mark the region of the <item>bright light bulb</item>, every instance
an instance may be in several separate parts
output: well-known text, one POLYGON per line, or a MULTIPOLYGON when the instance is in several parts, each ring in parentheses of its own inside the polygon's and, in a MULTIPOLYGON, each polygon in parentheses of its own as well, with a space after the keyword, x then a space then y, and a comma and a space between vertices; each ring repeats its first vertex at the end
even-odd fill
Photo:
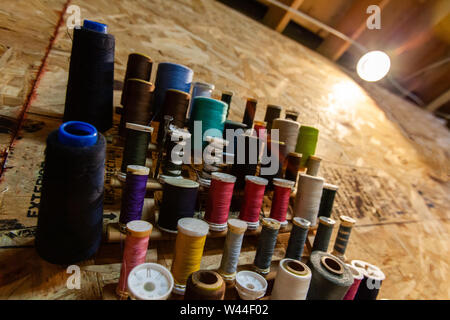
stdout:
POLYGON ((372 82, 378 81, 385 77, 389 71, 391 65, 389 56, 385 53, 381 51, 372 51, 363 55, 358 62, 357 67, 357 72, 360 78, 367 81, 372 82))

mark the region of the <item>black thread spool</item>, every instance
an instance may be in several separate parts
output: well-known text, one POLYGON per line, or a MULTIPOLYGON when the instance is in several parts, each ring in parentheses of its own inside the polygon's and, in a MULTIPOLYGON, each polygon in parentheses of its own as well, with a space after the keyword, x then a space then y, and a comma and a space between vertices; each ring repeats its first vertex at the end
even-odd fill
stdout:
POLYGON ((363 280, 361 282, 355 295, 354 300, 376 300, 383 281, 385 280, 385 275, 380 268, 364 261, 358 260, 352 260, 351 265, 360 269, 364 276, 363 280))
POLYGON ((235 190, 243 190, 245 186, 245 176, 249 175, 252 176, 256 175, 257 167, 259 159, 259 153, 260 143, 257 137, 245 134, 240 135, 235 137, 234 142, 234 162, 232 168, 232 175, 236 176, 235 190), (241 147, 244 147, 244 154, 243 154, 241 147))
POLYGON ((147 152, 150 139, 153 128, 145 126, 132 123, 126 123, 126 138, 123 153, 122 163, 121 168, 121 172, 118 176, 124 180, 126 175, 127 165, 136 165, 145 166, 146 161, 147 157, 147 152))
MULTIPOLYGON (((170 89, 166 91, 162 109, 163 115, 164 116, 168 115, 173 117, 171 124, 178 128, 185 128, 187 108, 188 109, 191 96, 187 93, 180 90, 170 89)), ((161 144, 163 138, 164 132, 164 125, 160 125, 158 131, 158 144, 161 144)))
POLYGON ((326 217, 319 216, 319 224, 314 240, 313 244, 312 251, 320 251, 327 252, 331 236, 335 223, 333 219, 326 217))
POLYGON ((96 127, 100 132, 104 132, 112 127, 113 107, 114 61, 115 38, 110 34, 100 32, 91 30, 84 26, 74 29, 73 40, 69 71, 69 75, 66 96, 63 122, 77 120, 89 123, 96 127))
POLYGON ((269 134, 272 127, 272 123, 274 119, 280 118, 282 109, 282 107, 274 105, 268 104, 267 107, 265 115, 264 120, 267 124, 266 128, 269 134))
POLYGON ((307 220, 299 217, 294 217, 292 220, 292 228, 289 239, 285 257, 298 260, 301 260, 302 255, 307 237, 309 229, 311 223, 307 220))
POLYGON ((332 254, 344 261, 346 261, 345 253, 350 236, 352 229, 356 222, 357 221, 352 218, 341 214, 340 219, 340 224, 336 238, 332 254))
POLYGON ((184 296, 184 300, 224 300, 226 286, 225 282, 222 278, 217 272, 205 270, 200 270, 190 274, 187 280, 186 286, 186 290, 184 296))
POLYGON ((253 127, 253 123, 255 116, 256 112, 257 100, 252 98, 247 98, 243 120, 242 122, 247 125, 248 128, 252 128, 253 127))
POLYGON ((128 57, 127 66, 124 81, 121 99, 121 105, 124 105, 125 99, 127 92, 127 79, 140 79, 146 81, 150 81, 153 63, 152 59, 148 56, 138 53, 131 53, 128 57))
POLYGON ((336 193, 338 189, 338 186, 326 183, 324 183, 319 210, 318 216, 331 217, 332 210, 336 193))
POLYGON ((293 152, 289 153, 289 154, 287 158, 287 164, 285 174, 285 179, 293 181, 296 183, 297 182, 298 172, 300 168, 301 164, 302 155, 299 153, 293 152))
POLYGON ((104 169, 106 146, 106 140, 92 125, 77 121, 65 122, 58 130, 51 132, 47 139, 47 145, 45 153, 45 162, 35 244, 37 251, 42 258, 52 263, 59 264, 71 264, 90 258, 97 250, 102 239, 104 180, 104 169))
POLYGON ((350 287, 353 283, 354 279, 351 270, 342 261, 330 254, 320 251, 313 251, 307 264, 308 267, 310 267, 312 274, 310 285, 307 296, 307 300, 342 300, 350 287))
POLYGON ((287 110, 285 113, 285 117, 286 119, 290 119, 294 121, 297 121, 299 114, 297 111, 293 110, 287 110))
POLYGON ((270 273, 270 267, 275 247, 279 229, 281 225, 277 220, 269 218, 264 218, 262 221, 262 228, 256 253, 254 261, 254 267, 255 271, 259 273, 264 275, 270 273))
POLYGON ((119 134, 124 138, 126 134, 125 125, 127 123, 133 123, 145 126, 149 125, 152 113, 151 106, 151 101, 154 88, 152 83, 143 80, 131 78, 127 80, 127 94, 124 101, 124 106, 119 126, 119 134))
POLYGON ((229 112, 231 107, 231 103, 233 94, 233 92, 229 91, 224 91, 222 92, 221 101, 222 101, 228 104, 226 119, 227 117, 228 119, 229 112))
MULTIPOLYGON (((268 180, 269 183, 266 189, 269 190, 274 190, 273 182, 273 178, 282 178, 282 173, 283 165, 286 159, 286 146, 284 142, 276 141, 269 141, 264 145, 265 150, 261 159, 260 176, 268 180), (276 171, 272 174, 265 174, 264 172, 270 168, 274 163, 277 164, 276 171), (272 150, 273 146, 276 149, 272 150), (278 149, 278 152, 275 151, 278 149)), ((273 168, 269 169, 273 171, 273 168)))
POLYGON ((158 224, 159 228, 167 232, 173 233, 177 233, 178 220, 182 218, 194 217, 196 203, 199 186, 197 182, 187 179, 181 178, 168 178, 164 180, 163 191, 163 197, 159 211, 158 224))

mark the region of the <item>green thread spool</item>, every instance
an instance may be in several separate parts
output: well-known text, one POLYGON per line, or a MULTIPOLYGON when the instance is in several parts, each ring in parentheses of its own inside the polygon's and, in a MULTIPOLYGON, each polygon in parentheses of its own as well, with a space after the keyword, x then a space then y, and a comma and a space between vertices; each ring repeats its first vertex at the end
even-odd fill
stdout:
POLYGON ((296 148, 295 151, 302 154, 301 165, 302 168, 305 168, 306 163, 309 157, 315 154, 318 139, 319 131, 317 128, 302 125, 299 130, 296 148))
POLYGON ((332 219, 327 217, 319 217, 319 224, 312 248, 312 251, 316 251, 316 250, 320 251, 327 252, 330 240, 335 223, 336 222, 332 219))
POLYGON ((128 165, 136 165, 145 166, 147 155, 148 146, 150 141, 150 137, 153 130, 153 128, 145 126, 132 123, 126 123, 126 137, 124 149, 123 153, 123 157, 121 169, 121 177, 125 178, 128 165))
POLYGON ((334 248, 332 254, 337 257, 344 261, 346 260, 345 253, 351 232, 352 229, 356 222, 357 221, 352 218, 341 214, 340 219, 340 224, 337 236, 335 241, 334 248))
POLYGON ((209 142, 203 140, 205 132, 210 129, 215 129, 216 132, 210 131, 207 136, 222 138, 228 105, 221 101, 206 97, 194 97, 194 107, 191 118, 189 129, 192 135, 192 142, 193 149, 200 149, 200 147, 197 140, 202 141, 201 149, 203 150, 209 142), (202 121, 202 135, 201 139, 195 136, 196 132, 194 132, 194 121, 202 121))

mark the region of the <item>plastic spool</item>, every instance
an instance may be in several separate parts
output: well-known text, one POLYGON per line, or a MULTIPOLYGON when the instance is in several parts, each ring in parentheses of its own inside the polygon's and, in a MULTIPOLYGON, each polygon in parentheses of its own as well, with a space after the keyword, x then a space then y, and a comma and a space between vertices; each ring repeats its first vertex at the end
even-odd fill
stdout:
POLYGON ((208 270, 200 270, 195 272, 194 272, 188 277, 185 294, 184 296, 184 300, 224 300, 226 285, 223 279, 217 272, 208 270))
POLYGON ((267 282, 265 278, 255 272, 249 271, 241 271, 236 274, 236 283, 235 287, 241 299, 246 300, 256 300, 261 298, 265 295, 267 288, 267 282))
POLYGON ((326 183, 324 183, 323 188, 322 196, 321 197, 319 211, 318 215, 320 216, 331 217, 332 210, 334 202, 335 197, 338 189, 338 186, 332 184, 326 183))
POLYGON ((306 163, 307 171, 305 172, 309 175, 313 176, 317 176, 319 172, 320 166, 322 159, 319 157, 312 155, 310 155, 306 163))
POLYGON ((340 215, 340 221, 341 221, 338 232, 335 242, 334 247, 332 254, 344 261, 346 260, 345 253, 348 243, 350 237, 351 231, 356 222, 356 220, 350 217, 344 215, 340 215))
POLYGON ((298 183, 298 188, 294 205, 294 209, 293 209, 295 216, 301 217, 306 219, 311 222, 311 227, 315 227, 317 223, 317 218, 319 210, 320 204, 324 181, 323 177, 316 177, 305 174, 301 174, 298 183))
MULTIPOLYGON (((252 219, 251 221, 248 219, 246 214, 245 214, 247 206, 247 200, 251 200, 252 194, 247 194, 246 192, 243 202, 241 210, 239 217, 242 220, 247 222, 248 226, 248 230, 256 230, 259 226, 259 212, 258 214, 258 218, 254 220, 252 219)), ((268 180, 260 177, 252 176, 247 175, 246 177, 245 175, 246 186, 248 182, 249 183, 252 183, 257 185, 266 187, 268 183, 268 180)), ((260 212, 263 201, 264 196, 262 196, 261 201, 261 203, 258 210, 259 210, 260 212)))
POLYGON ((264 218, 262 221, 262 228, 261 233, 259 237, 258 245, 255 256, 253 266, 257 273, 265 275, 269 273, 273 255, 276 244, 278 233, 280 228, 280 224, 277 220, 269 218, 264 218))
MULTIPOLYGON (((294 182, 292 181, 278 178, 274 178, 272 183, 276 186, 281 187, 279 188, 289 189, 289 196, 294 184, 294 182)), ((287 219, 286 221, 286 216, 289 204, 289 197, 287 198, 286 211, 283 213, 281 221, 277 219, 280 223, 282 227, 285 227, 288 223, 287 219)), ((272 214, 273 202, 275 201, 272 201, 272 206, 271 210, 270 217, 276 219, 272 214)), ((274 198, 275 196, 277 194, 274 194, 274 198)))
POLYGON ((295 151, 296 146, 297 142, 297 138, 299 133, 300 124, 298 122, 287 119, 273 119, 272 129, 279 129, 279 140, 286 144, 286 150, 287 154, 295 151))
POLYGON ((286 251, 286 258, 297 259, 295 260, 300 260, 303 252, 309 229, 311 224, 308 220, 299 217, 295 217, 291 220, 293 224, 289 239, 288 244, 286 251))
POLYGON ((264 120, 265 121, 267 122, 267 129, 269 133, 273 125, 272 124, 274 119, 280 118, 282 109, 282 107, 280 106, 269 104, 267 106, 265 115, 264 120))
POLYGON ((175 246, 175 254, 172 265, 171 271, 174 277, 174 285, 173 292, 180 295, 183 295, 185 291, 187 278, 192 273, 199 270, 204 246, 209 228, 209 225, 205 222, 199 219, 191 218, 183 218, 178 221, 178 233, 175 246), (198 250, 196 258, 191 255, 188 257, 185 256, 186 252, 180 250, 187 244, 183 243, 190 240, 192 242, 199 241, 198 247, 193 249, 198 250), (186 267, 187 259, 190 259, 188 268, 186 267))
POLYGON ((143 263, 133 268, 128 277, 127 284, 128 289, 131 299, 138 300, 166 300, 170 295, 173 289, 174 283, 173 277, 168 269, 159 264, 153 263, 143 263))
POLYGON ((354 298, 354 300, 376 300, 380 288, 382 283, 386 279, 385 275, 380 268, 367 262, 360 260, 352 260, 351 265, 360 269, 363 274, 364 278, 362 280, 354 298))
POLYGON ((299 114, 297 111, 293 110, 286 110, 285 114, 285 118, 288 119, 295 121, 297 121, 299 114))
POLYGON ((344 300, 354 300, 354 298, 356 294, 360 284, 364 277, 363 270, 359 268, 355 267, 350 264, 346 264, 349 268, 352 273, 354 281, 352 285, 347 292, 343 299, 344 300))
POLYGON ((192 97, 190 103, 188 114, 188 118, 190 118, 193 110, 194 98, 200 96, 211 98, 213 90, 214 90, 215 86, 214 84, 205 83, 199 82, 193 82, 192 85, 192 97))
POLYGON ((305 264, 297 260, 285 258, 281 260, 279 266, 272 291, 271 296, 271 300, 305 300, 306 298, 310 283, 312 273, 309 267, 305 264))
POLYGON ((334 226, 336 222, 332 219, 327 217, 319 217, 319 223, 315 238, 314 239, 313 245, 311 250, 314 251, 318 250, 319 251, 327 252, 331 236, 334 226))
POLYGON ((225 242, 225 245, 220 266, 218 272, 224 279, 226 281, 231 281, 235 280, 236 274, 236 270, 238 263, 240 253, 244 234, 247 229, 247 222, 237 219, 229 219, 228 222, 228 230, 225 242))
POLYGON ((315 154, 316 149, 318 140, 319 132, 318 128, 307 126, 302 125, 298 132, 298 137, 296 146, 295 151, 302 154, 301 167, 304 168, 306 163, 310 156, 315 154))

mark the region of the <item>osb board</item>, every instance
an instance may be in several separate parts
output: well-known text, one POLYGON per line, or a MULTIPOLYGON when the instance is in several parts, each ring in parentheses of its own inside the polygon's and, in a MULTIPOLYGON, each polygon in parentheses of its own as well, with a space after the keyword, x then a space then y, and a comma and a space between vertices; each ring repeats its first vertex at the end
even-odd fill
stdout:
MULTIPOLYGON (((433 117, 391 94, 375 89, 371 96, 333 64, 313 52, 218 3, 210 0, 148 1, 73 1, 82 8, 82 18, 100 20, 108 24, 110 32, 116 36, 115 80, 122 81, 128 54, 133 51, 149 54, 156 62, 169 61, 185 64, 195 70, 195 80, 213 82, 216 86, 215 96, 219 96, 222 89, 235 91, 230 116, 232 120, 242 119, 245 96, 255 97, 259 100, 256 120, 263 120, 266 103, 274 103, 300 111, 300 122, 315 125, 321 130, 317 154, 323 158, 323 174, 328 174, 326 165, 341 173, 343 194, 338 196, 336 211, 357 216, 354 180, 362 185, 362 200, 377 201, 376 207, 385 209, 390 220, 377 225, 376 219, 365 211, 363 219, 365 225, 354 229, 348 251, 348 257, 364 259, 380 266, 388 275, 380 295, 381 298, 448 298, 448 231, 443 233, 443 226, 448 229, 449 177, 448 173, 450 136, 441 123, 433 117), (387 205, 394 197, 397 188, 399 196, 392 208, 387 205), (377 195, 377 186, 391 194, 377 195), (401 205, 405 215, 393 215, 401 205), (413 267, 415 262, 424 267, 419 270, 413 267), (430 283, 440 283, 430 291, 430 283), (432 274, 423 276, 423 269, 432 274), (352 181, 351 175, 360 176, 352 181)), ((3 218, 12 220, 26 215, 38 175, 42 152, 47 128, 34 133, 20 132, 25 138, 17 141, 14 152, 0 186, 2 201, 0 212, 3 218), (19 196, 14 204, 8 201, 16 192, 19 196), (33 164, 25 164, 17 154, 33 164), (14 170, 23 166, 26 170, 14 170)), ((47 66, 36 89, 36 99, 32 101, 27 118, 45 122, 54 121, 50 127, 56 127, 62 115, 71 43, 64 23, 58 31, 47 60, 47 66)), ((19 268, 23 265, 20 256, 12 254, 4 258, 19 268)), ((76 298, 91 298, 92 294, 87 293, 76 298)), ((371 206, 365 203, 362 207, 370 213, 371 206)), ((35 256, 30 262, 44 263, 35 256)), ((24 289, 20 294, 29 298, 28 291, 24 289)), ((115 91, 116 102, 121 92, 115 91)), ((341 181, 329 181, 340 186, 341 181)), ((365 86, 371 93, 373 86, 365 86)))

